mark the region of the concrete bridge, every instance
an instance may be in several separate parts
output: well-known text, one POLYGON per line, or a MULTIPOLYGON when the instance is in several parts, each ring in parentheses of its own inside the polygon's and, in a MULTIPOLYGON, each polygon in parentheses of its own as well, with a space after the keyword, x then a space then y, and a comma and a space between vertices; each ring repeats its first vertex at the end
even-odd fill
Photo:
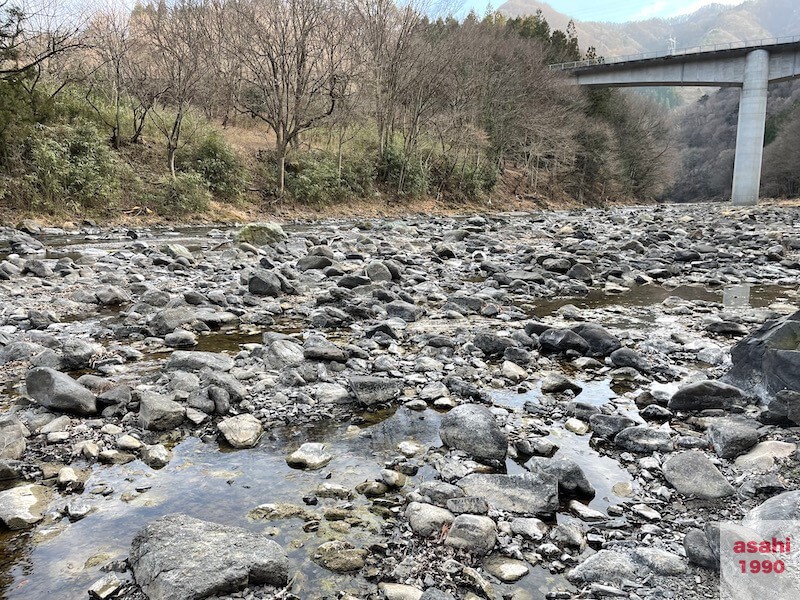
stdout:
POLYGON ((758 204, 766 113, 768 83, 786 81, 800 76, 800 36, 787 38, 721 44, 663 52, 620 57, 591 59, 549 66, 551 70, 561 70, 569 73, 575 84, 591 87, 698 86, 727 87, 741 87, 741 92, 736 144, 732 194, 732 204, 745 206, 758 204))

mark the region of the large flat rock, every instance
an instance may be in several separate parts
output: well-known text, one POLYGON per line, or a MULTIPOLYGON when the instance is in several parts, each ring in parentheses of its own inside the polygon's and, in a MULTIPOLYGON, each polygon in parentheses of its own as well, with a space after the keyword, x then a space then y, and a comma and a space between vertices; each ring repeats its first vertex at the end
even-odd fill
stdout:
POLYGON ((214 595, 228 594, 241 590, 251 584, 285 585, 288 579, 288 557, 278 544, 262 535, 240 528, 203 521, 181 514, 171 514, 153 521, 137 533, 131 544, 130 561, 136 581, 151 600, 198 600, 214 595))
POLYGON ((547 473, 541 472, 515 475, 495 474, 471 474, 458 481, 458 486, 462 488, 467 495, 485 498, 488 503, 496 509, 519 515, 549 515, 555 513, 558 506, 558 477, 547 473))

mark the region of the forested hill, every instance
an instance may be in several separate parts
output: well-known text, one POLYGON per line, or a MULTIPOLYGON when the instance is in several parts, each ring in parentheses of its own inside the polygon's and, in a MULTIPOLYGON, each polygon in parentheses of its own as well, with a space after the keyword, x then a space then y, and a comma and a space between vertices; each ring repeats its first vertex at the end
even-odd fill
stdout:
POLYGON ((378 202, 430 200, 449 203, 485 202, 500 210, 512 199, 575 201, 586 203, 653 198, 663 188, 668 129, 661 113, 645 100, 612 91, 585 92, 569 86, 562 74, 548 71, 547 63, 581 58, 574 29, 555 30, 541 17, 508 19, 501 15, 431 20, 411 3, 397 5, 390 0, 213 0, 181 0, 99 10, 79 16, 30 14, 0 0, 0 208, 18 212, 113 216, 122 211, 156 212, 179 220, 217 205, 265 207, 293 202, 316 207, 362 199, 378 202))
MULTIPOLYGON (((668 19, 648 19, 623 23, 576 21, 575 26, 583 50, 593 45, 600 55, 609 56, 630 54, 668 49, 669 38, 675 38, 678 48, 732 41, 800 35, 800 4, 795 0, 751 0, 736 6, 717 4, 708 5, 690 14, 668 19)), ((511 16, 535 14, 539 9, 554 27, 565 27, 570 20, 570 16, 560 13, 544 3, 533 0, 509 0, 498 8, 504 14, 511 16)), ((600 5, 597 14, 602 14, 600 5)))

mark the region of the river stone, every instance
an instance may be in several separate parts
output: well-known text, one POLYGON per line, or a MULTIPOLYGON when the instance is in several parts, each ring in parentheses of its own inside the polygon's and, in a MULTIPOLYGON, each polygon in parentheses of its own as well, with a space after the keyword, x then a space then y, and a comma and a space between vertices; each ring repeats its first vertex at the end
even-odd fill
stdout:
POLYGON ((614 443, 618 446, 626 450, 639 453, 649 453, 657 451, 662 452, 669 452, 673 450, 673 446, 669 432, 644 426, 633 426, 622 430, 614 437, 614 443))
POLYGON ((324 269, 334 264, 330 257, 310 254, 299 259, 298 260, 295 268, 299 271, 304 272, 310 270, 319 270, 324 269))
POLYGON ((629 348, 623 347, 616 350, 609 355, 610 360, 615 367, 631 367, 641 372, 649 372, 651 368, 649 363, 637 352, 629 348))
POLYGON ((191 347, 198 344, 197 337, 193 332, 180 328, 179 328, 174 331, 166 335, 164 338, 165 345, 176 348, 185 347, 191 347))
POLYGON ((541 348, 544 352, 559 353, 563 353, 572 350, 577 352, 582 355, 588 354, 591 350, 589 343, 583 338, 572 330, 564 329, 548 329, 540 334, 539 341, 541 348))
POLYGON ((759 438, 758 425, 754 422, 745 419, 731 418, 715 419, 706 430, 707 436, 718 456, 722 458, 732 459, 746 452, 756 444, 759 438))
POLYGON ((26 449, 26 435, 29 433, 26 427, 13 415, 0 416, 0 459, 11 460, 17 460, 22 456, 26 449))
POLYGON ((139 413, 139 423, 144 429, 160 431, 165 431, 173 429, 177 427, 183 422, 185 415, 185 408, 180 404, 162 395, 152 392, 143 392, 141 395, 139 413))
POLYGON ((350 387, 357 401, 361 404, 367 407, 385 403, 394 399, 399 395, 402 388, 402 381, 390 378, 371 376, 352 376, 349 380, 350 387))
POLYGON ((547 532, 548 526, 540 519, 528 517, 518 517, 511 520, 510 527, 513 534, 520 535, 528 540, 535 541, 541 540, 547 532))
POLYGON ((285 586, 288 580, 288 558, 279 545, 262 534, 250 532, 244 529, 203 521, 181 514, 171 514, 153 521, 137 533, 132 542, 129 560, 136 581, 150 600, 195 600, 239 591, 250 585, 266 584, 279 587, 285 586))
POLYGON ((673 394, 668 403, 668 408, 672 410, 689 411, 699 411, 707 409, 724 408, 729 408, 735 405, 743 405, 747 403, 749 398, 745 392, 739 388, 719 381, 708 380, 689 384, 682 387, 673 394))
POLYGON ((579 394, 582 390, 582 387, 572 381, 568 378, 558 373, 549 373, 541 383, 541 391, 544 393, 562 393, 568 391, 572 391, 579 394))
POLYGON ((529 568, 525 562, 500 556, 494 555, 484 561, 483 566, 487 572, 505 583, 512 583, 517 581, 529 573, 529 568))
POLYGON ((9 529, 17 530, 30 528, 43 519, 43 514, 49 503, 51 492, 50 488, 40 485, 31 484, 13 488, 0 492, 0 519, 9 529))
POLYGON ((684 548, 687 558, 691 563, 710 569, 715 570, 719 570, 719 561, 717 557, 710 546, 708 538, 705 532, 699 529, 689 529, 686 534, 683 542, 684 548))
POLYGON ((280 296, 282 289, 282 284, 280 278, 273 272, 263 269, 255 269, 251 274, 248 283, 248 291, 252 294, 259 296, 265 296, 276 297, 280 296))
POLYGON ((366 549, 360 548, 356 548, 351 544, 345 541, 330 541, 322 544, 314 551, 313 560, 328 570, 338 573, 343 573, 357 571, 364 567, 365 560, 369 553, 366 549))
POLYGON ((552 515, 558 507, 558 480, 555 476, 545 473, 526 473, 513 475, 499 474, 471 474, 458 481, 458 486, 462 488, 467 495, 485 498, 490 505, 496 509, 519 515, 540 515, 545 516, 552 515))
POLYGON ((455 517, 445 541, 445 545, 464 550, 474 554, 486 555, 490 553, 496 542, 496 527, 493 519, 485 516, 462 514, 455 517))
POLYGON ((607 356, 621 347, 621 343, 619 339, 604 328, 597 324, 588 323, 576 325, 570 329, 582 337, 589 344, 589 349, 588 356, 597 358, 607 356))
POLYGON ((378 584, 378 589, 386 600, 419 600, 423 597, 423 592, 417 588, 409 585, 393 583, 382 582, 378 584))
POLYGON ((270 343, 264 355, 264 359, 270 368, 275 369, 281 369, 285 367, 294 366, 303 362, 304 358, 304 353, 302 347, 298 344, 290 340, 284 339, 279 339, 270 343))
POLYGON ((141 460, 150 467, 154 469, 162 468, 167 465, 172 458, 172 453, 162 444, 157 444, 153 445, 146 445, 141 449, 140 454, 141 460))
POLYGON ((662 549, 654 548, 639 548, 635 550, 635 557, 650 570, 658 575, 671 576, 679 575, 685 573, 687 569, 683 559, 677 555, 662 549))
POLYGON ((97 413, 96 398, 92 392, 77 382, 68 375, 46 367, 37 367, 28 371, 26 378, 26 385, 27 393, 41 405, 51 409, 85 415, 97 413))
POLYGON ((365 272, 368 278, 373 282, 387 282, 392 280, 392 274, 388 267, 382 261, 374 261, 367 264, 365 268, 365 272))
POLYGON ((261 422, 257 418, 250 414, 242 414, 222 420, 218 425, 220 431, 227 442, 234 448, 252 448, 257 444, 263 432, 263 428, 261 422))
POLYGON ((694 450, 671 455, 663 464, 662 471, 666 480, 680 493, 686 496, 695 497, 703 499, 716 499, 729 496, 734 493, 734 489, 722 474, 703 452, 694 450))
POLYGON ((259 222, 245 225, 235 236, 235 241, 239 243, 246 243, 255 246, 264 246, 276 244, 289 238, 282 228, 280 224, 272 222, 259 222))
POLYGON ((422 496, 428 498, 434 504, 441 507, 446 506, 447 502, 452 499, 464 497, 464 491, 457 486, 438 480, 426 481, 421 483, 417 490, 422 496))
POLYGON ((221 353, 192 351, 185 351, 175 350, 170 356, 164 368, 168 370, 197 371, 207 368, 216 371, 230 371, 234 365, 234 361, 231 357, 221 353))
MULTIPOLYGON (((759 532, 763 531, 760 528, 768 521, 797 521, 800 517, 800 490, 795 490, 782 493, 767 500, 757 507, 752 509, 747 513, 742 521, 742 525, 748 527, 757 528, 759 532)), ((776 526, 781 525, 776 522, 776 526)), ((779 535, 776 537, 786 537, 779 535)))
POLYGON ((423 309, 413 304, 400 300, 394 300, 386 305, 387 314, 391 317, 396 317, 408 322, 413 322, 419 320, 423 314, 423 309))
POLYGON ((772 396, 783 390, 800 391, 800 310, 791 315, 767 323, 739 342, 731 350, 732 369, 725 375, 725 380, 748 389, 752 389, 761 395, 772 396))
POLYGON ((769 440, 757 444, 748 452, 736 458, 735 463, 738 468, 761 472, 766 472, 771 470, 774 465, 774 458, 785 458, 793 455, 797 449, 797 445, 793 443, 769 440))
POLYGON ((519 344, 511 338, 502 336, 492 333, 483 332, 476 335, 473 340, 473 344, 487 356, 499 356, 503 355, 506 349, 517 347, 519 344))
MULTIPOLYGON (((427 588, 423 594, 419 598, 419 600, 456 600, 454 596, 437 588, 427 588)), ((468 596, 471 600, 472 598, 468 596)))
POLYGON ((475 460, 491 462, 503 461, 506 455, 508 444, 507 436, 499 426, 494 416, 487 407, 474 404, 465 404, 452 409, 442 418, 439 432, 442 442, 449 447, 463 451, 475 460))
POLYGON ((194 311, 191 307, 181 306, 183 307, 168 308, 158 311, 150 320, 148 325, 155 335, 163 337, 181 326, 189 324, 196 320, 196 316, 194 311))
POLYGON ((541 472, 555 476, 558 480, 559 497, 563 499, 576 496, 584 498, 592 498, 595 494, 595 490, 589 482, 580 466, 574 461, 565 457, 555 457, 551 458, 541 457, 532 457, 524 466, 533 473, 541 472))
POLYGON ((332 460, 333 456, 325 451, 325 445, 321 443, 306 442, 300 446, 297 450, 288 455, 286 459, 288 465, 294 468, 315 470, 321 468, 327 464, 332 460))
POLYGON ((347 362, 347 356, 345 352, 335 344, 319 334, 312 334, 305 340, 303 348, 303 354, 306 359, 326 361, 343 362, 347 362))
POLYGON ((598 413, 590 416, 589 421, 591 428, 595 435, 604 439, 612 439, 621 431, 626 428, 631 427, 636 425, 636 421, 628 417, 621 415, 607 415, 598 413))
POLYGON ((636 567, 627 555, 611 550, 601 550, 585 560, 567 574, 567 579, 574 583, 581 583, 610 582, 617 585, 626 579, 634 579, 636 574, 636 567))
POLYGON ((406 517, 408 520, 411 528, 416 534, 426 538, 436 534, 441 534, 444 527, 450 525, 453 521, 455 517, 450 511, 433 505, 416 502, 411 502, 406 509, 406 517))

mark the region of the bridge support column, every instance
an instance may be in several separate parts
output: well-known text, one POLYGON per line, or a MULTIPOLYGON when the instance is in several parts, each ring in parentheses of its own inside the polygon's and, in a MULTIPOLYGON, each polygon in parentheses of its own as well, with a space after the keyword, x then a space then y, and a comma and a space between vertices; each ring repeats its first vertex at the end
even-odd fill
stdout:
POLYGON ((732 192, 732 204, 739 206, 752 206, 757 204, 760 184, 767 101, 767 92, 769 77, 769 54, 767 50, 759 49, 749 53, 746 58, 743 83, 740 99, 732 192))

